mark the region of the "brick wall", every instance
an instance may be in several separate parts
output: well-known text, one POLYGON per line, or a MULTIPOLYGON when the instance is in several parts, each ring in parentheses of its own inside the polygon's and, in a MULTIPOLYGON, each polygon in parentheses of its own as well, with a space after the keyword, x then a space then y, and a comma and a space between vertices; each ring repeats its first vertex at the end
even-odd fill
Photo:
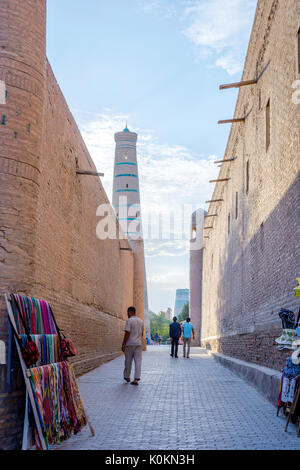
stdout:
POLYGON ((223 164, 220 170, 220 178, 231 178, 228 182, 216 184, 213 199, 224 199, 223 203, 211 203, 208 214, 218 213, 218 217, 214 219, 210 239, 205 242, 202 316, 201 327, 203 345, 220 352, 254 362, 281 369, 288 353, 277 351, 274 339, 279 336, 281 325, 278 315, 280 307, 289 307, 298 312, 300 305, 293 296, 293 288, 300 273, 300 180, 299 176, 300 162, 300 106, 293 103, 292 96, 295 91, 292 83, 300 78, 298 72, 296 40, 300 24, 299 2, 295 0, 259 0, 242 80, 255 78, 262 74, 257 84, 241 88, 238 97, 235 113, 236 118, 247 116, 244 123, 233 123, 224 158, 238 157, 234 162, 223 164), (266 106, 270 99, 271 144, 266 151, 266 106), (247 188, 247 161, 249 166, 249 188, 247 188), (236 214, 236 194, 238 194, 238 210, 236 214), (210 267, 213 253, 214 265, 210 267))
MULTIPOLYGON (((76 169, 96 170, 53 74, 45 54, 46 16, 46 0, 0 0, 0 80, 5 81, 7 92, 6 105, 0 105, 0 115, 6 115, 5 124, 0 126, 0 340, 7 342, 7 317, 3 294, 7 292, 18 292, 47 300, 52 304, 58 322, 64 333, 73 339, 79 354, 74 360, 75 370, 79 375, 110 359, 119 355, 127 306, 144 297, 137 284, 136 274, 139 270, 132 251, 121 251, 119 247, 130 248, 126 240, 99 240, 96 236, 97 217, 96 210, 99 205, 109 201, 98 177, 76 175, 76 169)), ((24 414, 24 385, 17 361, 13 361, 12 392, 6 393, 6 366, 0 364, 0 449, 13 449, 20 446, 21 433, 24 414)))

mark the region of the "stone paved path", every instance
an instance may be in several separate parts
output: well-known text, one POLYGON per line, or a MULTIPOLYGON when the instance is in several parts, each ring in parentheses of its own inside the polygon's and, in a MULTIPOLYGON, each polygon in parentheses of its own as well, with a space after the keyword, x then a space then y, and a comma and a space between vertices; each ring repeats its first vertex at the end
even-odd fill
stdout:
POLYGON ((91 438, 89 429, 85 427, 84 431, 58 447, 60 449, 77 449, 134 450, 145 449, 182 450, 197 449, 201 450, 230 449, 300 449, 300 438, 297 438, 295 425, 290 425, 287 433, 284 432, 285 418, 276 416, 276 408, 262 397, 256 390, 218 363, 199 348, 192 348, 191 359, 174 359, 169 356, 169 349, 164 346, 152 346, 144 353, 142 383, 137 387, 122 382, 123 356, 87 374, 79 379, 80 388, 85 405, 95 428, 96 436, 91 438))

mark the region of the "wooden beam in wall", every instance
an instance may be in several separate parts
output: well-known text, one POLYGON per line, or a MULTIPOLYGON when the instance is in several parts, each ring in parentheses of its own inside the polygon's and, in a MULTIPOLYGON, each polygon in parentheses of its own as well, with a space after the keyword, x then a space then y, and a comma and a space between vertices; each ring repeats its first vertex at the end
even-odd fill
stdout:
POLYGON ((205 218, 216 217, 218 217, 218 214, 214 214, 210 215, 205 215, 205 218))
POLYGON ((224 199, 217 199, 213 200, 209 200, 205 202, 207 203, 211 203, 220 202, 224 202, 224 199))
POLYGON ((218 124, 235 123, 241 122, 245 122, 245 117, 241 118, 231 119, 226 120, 222 120, 218 121, 218 124))
POLYGON ((257 79, 253 79, 251 80, 243 81, 234 83, 226 84, 224 84, 220 85, 219 89, 221 90, 233 88, 239 88, 245 86, 251 85, 253 84, 257 84, 257 79))
POLYGON ((205 230, 213 229, 213 226, 209 227, 204 227, 204 231, 205 230))
POLYGON ((76 170, 76 174, 83 175, 95 176, 99 176, 103 177, 104 175, 104 173, 102 173, 86 170, 76 170))
POLYGON ((210 180, 210 183, 225 182, 230 180, 230 178, 224 178, 222 179, 210 180))
POLYGON ((225 163, 229 162, 234 161, 238 158, 236 157, 233 158, 220 160, 218 161, 213 162, 216 164, 221 163, 225 163))

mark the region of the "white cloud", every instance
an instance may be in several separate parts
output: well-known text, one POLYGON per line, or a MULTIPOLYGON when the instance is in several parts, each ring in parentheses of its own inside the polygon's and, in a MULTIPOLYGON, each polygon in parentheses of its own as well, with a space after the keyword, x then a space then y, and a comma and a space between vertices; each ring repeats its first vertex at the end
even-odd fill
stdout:
POLYGON ((208 57, 213 55, 215 59, 215 65, 224 69, 230 74, 234 74, 242 71, 244 60, 253 20, 255 8, 257 0, 194 0, 185 8, 183 20, 189 24, 183 31, 186 36, 198 47, 198 51, 201 57, 208 57))
POLYGON ((188 288, 188 279, 185 274, 184 270, 176 270, 172 269, 161 273, 147 276, 147 280, 150 285, 154 288, 158 288, 164 290, 176 290, 180 285, 180 288, 188 288))
MULTIPOLYGON (((175 256, 187 253, 191 213, 199 207, 204 207, 205 200, 211 195, 213 188, 209 181, 217 175, 218 171, 213 161, 217 157, 211 156, 205 158, 200 154, 190 151, 186 146, 159 142, 153 130, 135 129, 138 134, 138 146, 137 144, 142 209, 145 225, 148 220, 148 213, 155 214, 171 211, 174 215, 173 224, 171 228, 172 235, 181 215, 183 220, 182 225, 187 235, 185 240, 171 240, 167 239, 155 240, 147 239, 145 226, 144 228, 146 253, 147 257, 166 255, 175 256)), ((112 192, 114 153, 115 148, 114 133, 123 129, 127 120, 130 129, 130 116, 121 114, 114 114, 108 110, 84 123, 80 127, 84 139, 99 172, 104 172, 103 184, 110 201, 112 192)), ((157 222, 151 219, 151 230, 155 232, 157 222)))

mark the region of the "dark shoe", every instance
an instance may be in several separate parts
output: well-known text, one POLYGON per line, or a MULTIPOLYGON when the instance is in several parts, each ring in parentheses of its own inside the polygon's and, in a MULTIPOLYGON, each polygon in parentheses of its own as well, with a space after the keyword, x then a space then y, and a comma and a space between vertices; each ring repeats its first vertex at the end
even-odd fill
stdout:
POLYGON ((171 357, 173 357, 173 354, 170 354, 171 357))
POLYGON ((124 378, 124 379, 128 384, 130 382, 130 378, 124 378))
POLYGON ((130 383, 133 385, 137 385, 135 386, 139 385, 137 380, 135 380, 130 383))
POLYGON ((177 354, 175 357, 176 358, 178 358, 177 354))

